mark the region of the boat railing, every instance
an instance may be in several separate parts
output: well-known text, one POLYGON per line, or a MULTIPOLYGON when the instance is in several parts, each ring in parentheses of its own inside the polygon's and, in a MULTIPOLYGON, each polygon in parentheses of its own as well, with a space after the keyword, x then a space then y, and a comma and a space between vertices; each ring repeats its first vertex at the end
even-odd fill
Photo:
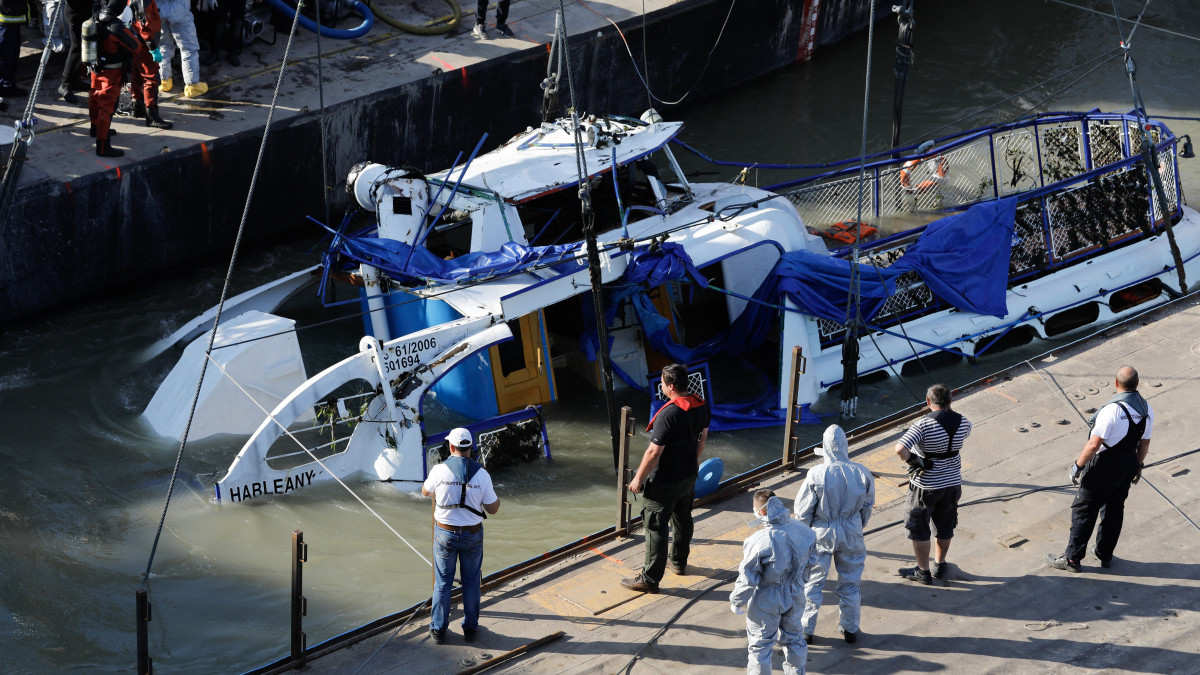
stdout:
MULTIPOLYGON (((898 216, 959 210, 980 202, 1015 195, 1034 197, 1045 191, 1059 191, 1095 180, 1101 174, 1124 170, 1140 162, 1142 135, 1136 115, 1095 113, 1070 115, 1051 114, 1020 123, 950 137, 924 153, 873 161, 865 166, 867 181, 860 187, 858 165, 844 166, 833 171, 769 187, 785 196, 797 209, 807 225, 820 229, 840 222, 859 219, 874 223, 898 216)), ((1149 123, 1149 134, 1160 154, 1159 168, 1168 201, 1168 214, 1177 210, 1179 202, 1175 146, 1177 139, 1163 124, 1149 123)))
MULTIPOLYGON (((1166 218, 1178 218, 1181 200, 1177 178, 1176 138, 1163 126, 1151 123, 1149 133, 1158 150, 1158 168, 1167 200, 1167 209, 1161 209, 1141 153, 1142 134, 1133 115, 1086 115, 1070 118, 1055 116, 1023 126, 1010 126, 948 144, 916 158, 878 162, 868 170, 874 180, 864 192, 864 212, 879 218, 925 207, 945 211, 1000 197, 1015 196, 1019 199, 1010 254, 1009 285, 1025 283, 1064 266, 1076 264, 1163 230, 1166 218)), ((825 224, 854 218, 855 198, 860 190, 854 169, 848 168, 808 180, 812 182, 783 193, 809 222, 815 215, 825 224)), ((896 293, 887 300, 874 322, 880 326, 898 323, 946 307, 915 275, 898 283, 896 293)), ((867 268, 891 266, 924 229, 921 225, 864 245, 858 255, 867 268)), ((822 345, 828 347, 842 341, 846 327, 823 318, 818 324, 822 345)), ((849 248, 834 253, 848 256, 849 248)))

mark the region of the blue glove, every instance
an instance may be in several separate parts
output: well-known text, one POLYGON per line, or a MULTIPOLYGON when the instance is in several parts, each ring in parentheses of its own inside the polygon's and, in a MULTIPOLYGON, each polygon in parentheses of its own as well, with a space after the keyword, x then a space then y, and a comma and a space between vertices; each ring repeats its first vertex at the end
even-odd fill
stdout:
POLYGON ((731 610, 733 614, 738 615, 744 615, 746 612, 746 605, 737 605, 731 604, 731 610))
POLYGON ((155 47, 150 51, 152 59, 154 63, 161 63, 163 59, 160 47, 155 47))
POLYGON ((1078 466, 1076 462, 1072 461, 1068 471, 1069 477, 1072 485, 1075 486, 1079 485, 1079 477, 1082 471, 1082 468, 1078 466))

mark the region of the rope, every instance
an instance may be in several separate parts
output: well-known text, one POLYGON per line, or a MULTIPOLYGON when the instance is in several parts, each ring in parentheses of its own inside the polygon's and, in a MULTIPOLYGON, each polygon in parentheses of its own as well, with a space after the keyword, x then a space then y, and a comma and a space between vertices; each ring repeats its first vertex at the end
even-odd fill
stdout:
MULTIPOLYGON (((1194 521, 1184 512, 1168 497, 1151 482, 1148 477, 1141 475, 1141 481, 1146 483, 1150 487, 1171 506, 1195 528, 1200 532, 1200 526, 1194 521)), ((1062 387, 1058 387, 1057 392, 1070 409, 1077 413, 1082 422, 1087 426, 1088 422, 1081 412, 1070 402, 1062 391, 1062 387)), ((1025 362, 1053 392, 1055 390, 1050 384, 1027 359, 1025 362)), ((1196 451, 1196 450, 1178 455, 1181 457, 1196 451)))
POLYGON ((433 598, 431 597, 411 612, 408 618, 399 626, 392 633, 359 667, 358 669, 354 671, 354 675, 358 675, 379 653, 383 648, 387 646, 396 635, 407 626, 410 621, 428 604, 432 603, 433 598))
MULTIPOLYGON (((1113 14, 1109 14, 1096 10, 1060 0, 1051 0, 1052 2, 1083 11, 1093 13, 1108 18, 1115 18, 1119 20, 1119 16, 1113 14)), ((1200 41, 1200 37, 1177 32, 1162 28, 1146 25, 1146 29, 1158 31, 1186 39, 1200 41)), ((1138 21, 1140 25, 1140 14, 1138 21)), ((1132 31, 1129 37, 1132 38, 1132 31)))
POLYGON ((224 303, 227 296, 241 241, 244 233, 252 198, 265 151, 274 112, 288 61, 288 54, 293 43, 301 12, 297 6, 289 35, 272 100, 267 117, 247 196, 217 308, 205 353, 206 358, 198 381, 185 428, 172 472, 159 524, 153 542, 143 579, 149 577, 177 477, 178 471, 187 442, 188 435, 194 416, 219 324, 224 303))
MULTIPOLYGON (((650 85, 639 69, 636 60, 631 51, 629 44, 619 26, 610 18, 593 9, 582 0, 578 0, 579 4, 612 24, 625 46, 635 73, 645 88, 649 97, 665 105, 676 105, 683 102, 699 84, 711 62, 711 58, 719 45, 737 2, 737 0, 732 0, 728 11, 719 33, 712 47, 707 54, 705 64, 695 81, 681 97, 674 101, 667 101, 652 93, 650 85)), ((643 0, 643 45, 645 38, 645 13, 643 0)))
POLYGON ((434 564, 388 523, 331 470, 284 425, 269 411, 256 400, 217 362, 210 355, 206 355, 208 360, 244 394, 274 423, 323 469, 370 513, 374 516, 390 531, 418 555, 424 562, 432 567, 434 564))

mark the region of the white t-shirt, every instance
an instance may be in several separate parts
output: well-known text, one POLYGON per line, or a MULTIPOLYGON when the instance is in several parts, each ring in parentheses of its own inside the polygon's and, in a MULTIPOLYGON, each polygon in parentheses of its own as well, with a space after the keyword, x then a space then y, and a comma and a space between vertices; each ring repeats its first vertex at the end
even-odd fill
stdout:
MULTIPOLYGON (((479 525, 483 519, 465 508, 445 508, 446 505, 459 503, 462 491, 461 483, 446 464, 437 464, 430 471, 423 485, 425 490, 435 494, 435 519, 443 524, 461 526, 479 525)), ((466 493, 466 504, 477 511, 483 512, 482 504, 493 504, 498 500, 489 473, 481 467, 468 482, 466 493)))
MULTIPOLYGON (((1103 406, 1097 415, 1095 424, 1092 429, 1091 435, 1100 437, 1104 444, 1099 449, 1099 453, 1120 442, 1128 432, 1130 421, 1122 410, 1120 406, 1111 403, 1103 406)), ((1154 417, 1152 408, 1150 409, 1142 440, 1149 440, 1151 436, 1154 417)), ((1143 417, 1130 405, 1125 402, 1124 406, 1132 417, 1133 423, 1138 423, 1143 417)))

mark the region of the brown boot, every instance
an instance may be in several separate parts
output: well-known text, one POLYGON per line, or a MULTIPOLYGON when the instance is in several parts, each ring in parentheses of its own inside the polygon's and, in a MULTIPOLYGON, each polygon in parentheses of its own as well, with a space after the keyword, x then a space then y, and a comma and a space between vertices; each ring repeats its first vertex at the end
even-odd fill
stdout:
POLYGON ((160 115, 158 105, 154 105, 146 108, 146 126, 162 129, 169 129, 173 128, 173 124, 163 119, 160 115))
POLYGON ((125 154, 122 150, 116 149, 111 146, 111 141, 107 138, 101 139, 97 137, 96 146, 96 152, 97 156, 106 157, 121 157, 125 154))

